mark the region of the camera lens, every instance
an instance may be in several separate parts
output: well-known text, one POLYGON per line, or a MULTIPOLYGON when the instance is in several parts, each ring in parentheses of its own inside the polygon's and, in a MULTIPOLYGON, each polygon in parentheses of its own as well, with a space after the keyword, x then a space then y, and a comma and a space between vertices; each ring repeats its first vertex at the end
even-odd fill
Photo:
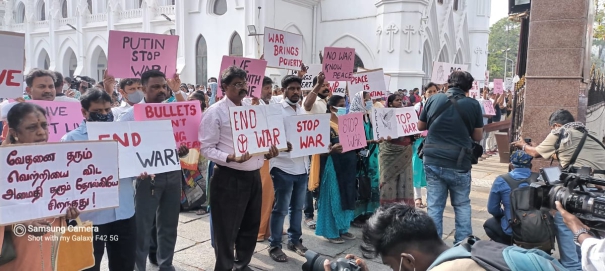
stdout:
POLYGON ((306 262, 303 264, 302 269, 304 271, 323 271, 324 269, 323 265, 324 261, 328 258, 322 256, 319 254, 313 251, 309 250, 305 253, 306 262))

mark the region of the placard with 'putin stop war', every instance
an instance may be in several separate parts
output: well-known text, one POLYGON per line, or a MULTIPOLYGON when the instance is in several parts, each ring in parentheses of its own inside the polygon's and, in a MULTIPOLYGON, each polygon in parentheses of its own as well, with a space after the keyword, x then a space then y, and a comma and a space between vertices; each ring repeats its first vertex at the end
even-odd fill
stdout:
POLYGON ((303 42, 303 37, 300 35, 271 28, 265 26, 264 35, 264 58, 267 62, 268 67, 299 70, 302 64, 303 42))
MULTIPOLYGON (((118 172, 118 147, 116 142, 101 141, 35 144, 23 145, 11 145, 0 147, 0 220, 0 225, 15 224, 22 222, 61 216, 65 216, 68 207, 73 207, 83 212, 108 208, 114 208, 119 206, 118 172)), ((15 227, 15 233, 25 233, 15 227)))
POLYGON ((178 147, 185 146, 189 149, 200 149, 200 143, 198 139, 198 133, 199 127, 202 117, 202 113, 200 103, 196 101, 189 102, 168 103, 152 104, 134 104, 134 116, 136 121, 163 120, 170 120, 172 124, 175 140, 178 147))
POLYGON ((235 106, 229 108, 233 142, 236 157, 240 157, 247 152, 251 155, 268 153, 270 148, 274 145, 280 150, 287 150, 287 141, 282 110, 282 104, 270 104, 272 105, 254 106, 235 106))
POLYGON ((306 114, 304 115, 291 116, 285 119, 285 125, 287 137, 292 146, 292 150, 289 154, 291 159, 315 154, 328 153, 330 142, 329 132, 330 134, 330 118, 331 114, 306 114))
POLYGON ((181 169, 180 160, 178 154, 174 137, 172 125, 170 120, 157 120, 153 121, 110 122, 88 122, 87 127, 89 139, 94 140, 112 140, 118 142, 119 158, 119 178, 136 177, 145 172, 149 174, 155 174, 173 171, 181 169))
POLYGON ((17 98, 23 96, 23 87, 24 77, 23 73, 24 65, 24 55, 25 39, 24 34, 11 32, 0 31, 0 52, 2 52, 2 56, 0 56, 0 98, 17 98))
POLYGON ((146 33, 119 31, 111 30, 109 34, 108 57, 108 74, 118 78, 140 78, 143 73, 149 70, 157 70, 163 72, 167 78, 173 78, 176 70, 177 55, 179 36, 173 35, 166 35, 146 33))

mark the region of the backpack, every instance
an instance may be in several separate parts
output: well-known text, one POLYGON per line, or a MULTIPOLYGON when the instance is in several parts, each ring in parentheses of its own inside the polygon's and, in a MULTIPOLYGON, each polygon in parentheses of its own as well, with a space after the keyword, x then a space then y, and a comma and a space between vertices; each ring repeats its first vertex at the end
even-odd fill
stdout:
POLYGON ((567 270, 554 258, 541 250, 535 249, 527 250, 523 248, 515 246, 507 246, 503 244, 491 241, 481 241, 478 237, 471 236, 465 241, 461 242, 443 254, 447 253, 446 257, 439 257, 431 266, 430 270, 434 267, 442 263, 458 259, 470 258, 483 268, 489 271, 563 271, 567 270))
POLYGON ((525 249, 540 249, 550 254, 554 248, 555 238, 555 228, 554 219, 550 214, 548 209, 536 209, 533 204, 534 200, 534 194, 531 186, 518 187, 524 183, 529 184, 536 181, 539 174, 534 172, 530 177, 521 181, 514 180, 509 174, 499 176, 504 179, 511 188, 510 199, 511 207, 509 224, 512 229, 513 235, 513 243, 525 249))

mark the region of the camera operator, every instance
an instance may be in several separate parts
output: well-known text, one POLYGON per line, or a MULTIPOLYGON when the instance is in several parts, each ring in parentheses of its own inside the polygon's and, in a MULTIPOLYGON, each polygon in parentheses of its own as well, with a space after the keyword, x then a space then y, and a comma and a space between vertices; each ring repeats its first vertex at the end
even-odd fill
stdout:
MULTIPOLYGON (((605 177, 603 173, 605 169, 605 153, 604 148, 598 140, 595 140, 595 134, 587 130, 584 124, 580 122, 576 122, 572 114, 566 110, 560 109, 551 114, 549 120, 549 124, 552 130, 542 143, 535 147, 528 144, 522 138, 518 141, 511 144, 521 149, 533 157, 537 157, 557 159, 564 171, 573 171, 575 168, 584 166, 592 168, 596 178, 601 178, 605 177)), ((561 259, 561 263, 567 268, 571 270, 581 270, 580 255, 581 253, 573 241, 574 235, 564 224, 560 213, 555 214, 555 223, 557 227, 557 237, 561 259)))
POLYGON ((581 247, 582 255, 582 259, 581 261, 583 270, 594 271, 605 271, 605 239, 598 239, 594 237, 588 232, 589 228, 582 223, 578 218, 564 209, 558 200, 556 203, 557 210, 561 213, 564 222, 570 230, 576 234, 576 241, 581 247))

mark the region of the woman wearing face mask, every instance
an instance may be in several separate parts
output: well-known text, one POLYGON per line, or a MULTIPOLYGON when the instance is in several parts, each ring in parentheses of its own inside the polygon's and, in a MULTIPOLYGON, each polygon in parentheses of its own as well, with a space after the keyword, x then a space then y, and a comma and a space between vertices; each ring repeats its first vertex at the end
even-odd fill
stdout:
MULTIPOLYGON (((13 226, 22 225, 27 229, 34 227, 67 227, 67 220, 79 217, 79 211, 75 208, 69 207, 66 212, 66 216, 48 219, 41 219, 18 224, 0 227, 0 244, 2 244, 5 238, 11 238, 15 250, 16 258, 9 262, 0 266, 0 271, 29 270, 52 271, 54 268, 51 261, 51 247, 53 242, 42 237, 40 240, 31 240, 29 235, 36 236, 49 236, 53 233, 39 232, 29 232, 25 234, 21 234, 13 233, 13 226)), ((29 103, 18 103, 12 107, 8 113, 7 118, 9 130, 9 144, 17 144, 46 143, 48 139, 48 126, 45 109, 37 105, 29 103)))
MULTIPOLYGON (((413 173, 412 168, 413 136, 408 136, 384 141, 380 146, 379 159, 380 169, 380 201, 381 205, 403 202, 409 204, 413 204, 413 173)), ((387 104, 387 108, 399 108, 403 107, 402 97, 398 94, 393 94, 388 97, 387 104)))
POLYGON ((361 179, 369 178, 370 184, 369 191, 364 191, 369 193, 370 197, 358 200, 356 203, 355 214, 355 219, 353 222, 353 226, 361 228, 367 219, 380 205, 378 160, 379 146, 379 141, 373 139, 372 125, 370 120, 369 113, 374 106, 369 92, 358 92, 352 99, 350 110, 351 113, 361 112, 364 113, 364 126, 367 142, 367 147, 359 151, 357 166, 357 177, 361 179))
POLYGON ((331 144, 329 153, 322 156, 321 163, 322 168, 320 190, 318 202, 318 218, 316 226, 316 235, 325 237, 330 243, 340 244, 345 243, 344 239, 351 240, 355 239, 354 235, 348 232, 352 218, 353 220, 355 205, 356 193, 355 171, 350 169, 356 168, 357 158, 356 151, 342 152, 342 147, 339 142, 338 125, 338 116, 346 114, 345 102, 344 97, 335 95, 329 99, 327 106, 327 113, 331 113, 330 126, 330 142, 331 144))
MULTIPOLYGON (((413 145, 413 154, 412 163, 413 171, 414 195, 415 203, 416 207, 421 208, 426 208, 427 206, 423 204, 422 199, 422 195, 421 188, 427 186, 426 181, 426 177, 424 169, 423 161, 419 157, 417 153, 419 147, 426 137, 429 131, 423 131, 421 134, 417 135, 416 140, 413 145)), ((422 101, 414 106, 416 112, 419 116, 423 109, 428 99, 433 95, 437 93, 437 85, 432 82, 427 84, 424 88, 424 93, 422 97, 422 101)))

